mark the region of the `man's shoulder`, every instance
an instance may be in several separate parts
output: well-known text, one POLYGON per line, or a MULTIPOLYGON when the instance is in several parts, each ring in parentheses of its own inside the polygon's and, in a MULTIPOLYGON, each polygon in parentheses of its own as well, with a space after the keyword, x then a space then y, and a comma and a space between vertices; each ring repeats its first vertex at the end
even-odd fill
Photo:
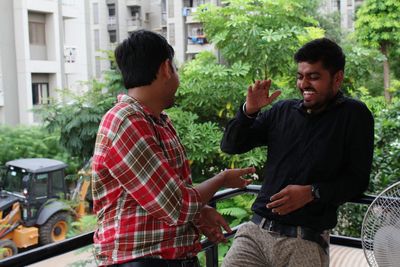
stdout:
POLYGON ((350 97, 345 96, 343 102, 344 106, 349 109, 350 109, 355 112, 359 112, 372 114, 371 113, 371 112, 365 103, 358 99, 357 99, 350 97))
POLYGON ((105 117, 114 118, 118 120, 123 120, 127 118, 127 117, 134 116, 139 118, 143 118, 144 114, 140 107, 136 105, 124 102, 117 102, 110 110, 109 109, 105 115, 105 117))
POLYGON ((116 133, 123 124, 128 122, 129 119, 129 125, 135 124, 135 122, 142 122, 145 120, 145 116, 143 112, 140 108, 128 103, 122 102, 118 102, 110 109, 106 113, 103 117, 100 126, 100 130, 106 131, 110 134, 111 133, 116 133))

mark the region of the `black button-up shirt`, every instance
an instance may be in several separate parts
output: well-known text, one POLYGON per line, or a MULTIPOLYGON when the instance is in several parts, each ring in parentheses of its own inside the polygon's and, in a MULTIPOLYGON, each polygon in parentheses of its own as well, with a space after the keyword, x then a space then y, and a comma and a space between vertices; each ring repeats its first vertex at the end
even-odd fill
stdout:
POLYGON ((221 145, 222 151, 231 154, 243 153, 260 146, 267 146, 267 159, 262 175, 263 183, 261 191, 252 207, 253 211, 260 215, 286 224, 304 226, 319 230, 331 229, 337 224, 337 209, 339 205, 359 195, 367 189, 371 168, 373 152, 374 126, 372 114, 362 102, 345 97, 340 91, 323 112, 315 114, 307 113, 302 104, 302 100, 286 100, 277 102, 267 111, 259 113, 256 118, 248 118, 240 108, 235 118, 227 125, 221 145), (308 204, 302 208, 286 215, 281 216, 273 213, 266 206, 271 196, 290 184, 305 185, 315 184, 319 187, 320 195, 320 200, 308 204))

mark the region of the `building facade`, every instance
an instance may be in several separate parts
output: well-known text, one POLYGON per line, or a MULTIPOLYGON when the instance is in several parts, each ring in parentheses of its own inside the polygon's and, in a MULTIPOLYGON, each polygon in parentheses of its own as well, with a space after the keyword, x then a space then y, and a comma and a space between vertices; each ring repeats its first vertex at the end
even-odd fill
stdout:
POLYGON ((87 33, 90 27, 87 19, 86 8, 86 1, 74 0, 2 0, 0 4, 2 12, 0 27, 2 35, 0 46, 0 124, 14 125, 21 124, 33 124, 38 121, 32 111, 36 106, 48 103, 49 99, 59 97, 58 89, 69 88, 76 91, 84 90, 81 81, 85 81, 91 76, 90 69, 90 55, 88 47, 89 40, 87 33))
POLYGON ((349 31, 353 31, 354 29, 355 14, 359 6, 362 4, 363 0, 322 0, 320 7, 321 12, 325 14, 329 14, 334 12, 338 12, 340 16, 340 25, 342 29, 349 31))
POLYGON ((218 53, 211 44, 209 44, 204 34, 202 24, 196 20, 194 14, 198 6, 207 3, 219 4, 218 0, 91 0, 90 7, 92 30, 92 51, 95 51, 95 63, 92 70, 97 78, 101 78, 103 72, 110 68, 110 62, 104 60, 104 54, 103 50, 111 50, 115 48, 116 44, 128 37, 129 33, 135 30, 142 29, 152 30, 161 34, 165 37, 174 48, 178 65, 192 58, 201 51, 205 50, 212 51, 217 55, 218 53))

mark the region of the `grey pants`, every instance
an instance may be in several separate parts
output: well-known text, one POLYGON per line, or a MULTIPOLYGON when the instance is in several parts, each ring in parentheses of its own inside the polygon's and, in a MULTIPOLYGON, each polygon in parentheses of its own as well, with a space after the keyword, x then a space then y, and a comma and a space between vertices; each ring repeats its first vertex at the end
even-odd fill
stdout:
MULTIPOLYGON (((300 237, 296 238, 282 236, 278 234, 270 232, 251 222, 249 222, 240 227, 234 238, 233 244, 224 259, 222 267, 287 267, 310 267, 329 266, 329 255, 317 243, 310 241, 301 239, 300 237)), ((329 243, 329 232, 325 231, 323 235, 324 239, 329 243)))

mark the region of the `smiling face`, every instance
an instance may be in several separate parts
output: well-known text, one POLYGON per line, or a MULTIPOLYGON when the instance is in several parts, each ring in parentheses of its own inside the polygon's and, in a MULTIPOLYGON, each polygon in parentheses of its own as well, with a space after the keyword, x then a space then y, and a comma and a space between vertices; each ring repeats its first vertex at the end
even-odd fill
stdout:
POLYGON ((297 86, 301 93, 303 97, 304 102, 303 103, 304 107, 311 110, 316 111, 322 110, 337 93, 339 89, 343 79, 343 71, 339 71, 332 75, 328 70, 324 68, 321 61, 313 63, 303 62, 298 62, 297 82, 297 86))

